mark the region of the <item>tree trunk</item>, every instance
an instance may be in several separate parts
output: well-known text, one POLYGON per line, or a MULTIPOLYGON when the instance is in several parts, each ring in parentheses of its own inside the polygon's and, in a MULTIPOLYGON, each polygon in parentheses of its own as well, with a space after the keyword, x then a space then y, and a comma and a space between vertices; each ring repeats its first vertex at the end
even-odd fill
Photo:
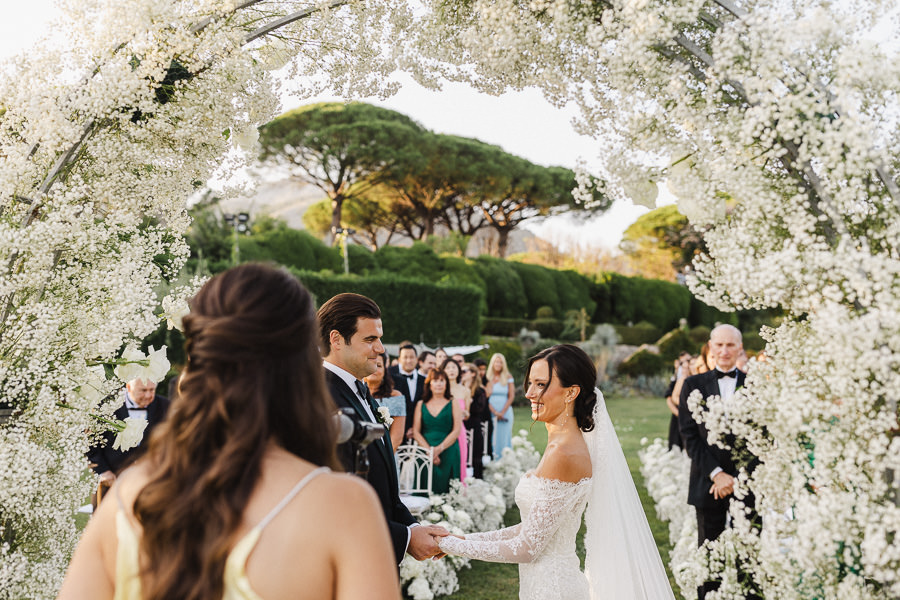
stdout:
POLYGON ((498 237, 497 244, 498 257, 505 258, 508 248, 509 237, 510 229, 506 228, 497 228, 498 237))
POLYGON ((341 227, 342 210, 342 206, 344 199, 343 195, 339 194, 331 197, 332 211, 332 216, 330 234, 331 246, 334 247, 337 239, 336 230, 341 227))

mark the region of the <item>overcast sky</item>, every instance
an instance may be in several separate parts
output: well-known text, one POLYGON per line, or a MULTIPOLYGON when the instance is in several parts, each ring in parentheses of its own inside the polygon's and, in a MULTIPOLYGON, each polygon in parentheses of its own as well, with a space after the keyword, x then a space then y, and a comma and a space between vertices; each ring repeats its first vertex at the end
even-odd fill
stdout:
MULTIPOLYGON (((429 91, 401 75, 402 89, 388 100, 364 99, 370 102, 407 114, 429 129, 439 132, 477 138, 483 141, 501 146, 507 151, 543 165, 557 165, 573 168, 579 159, 584 159, 589 166, 596 163, 595 140, 575 134, 571 125, 574 108, 558 109, 546 102, 537 90, 528 90, 496 97, 476 92, 461 84, 447 84, 441 92, 429 91)), ((576 239, 582 245, 616 247, 625 228, 648 209, 628 203, 617 203, 606 214, 586 222, 564 217, 556 218, 530 228, 538 235, 558 244, 576 239)), ((0 58, 30 47, 49 25, 55 14, 52 0, 29 0, 23 3, 7 0, 0 26, 0 58)), ((305 102, 288 98, 283 108, 288 109, 305 102)), ((338 98, 310 98, 309 102, 338 98)))

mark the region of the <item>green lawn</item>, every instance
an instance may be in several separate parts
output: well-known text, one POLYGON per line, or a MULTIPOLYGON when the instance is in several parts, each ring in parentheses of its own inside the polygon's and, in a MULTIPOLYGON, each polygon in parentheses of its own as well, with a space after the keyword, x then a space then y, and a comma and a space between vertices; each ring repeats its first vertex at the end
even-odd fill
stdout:
MULTIPOLYGON (((652 503, 644 487, 639 471, 638 453, 641 438, 667 437, 669 413, 663 400, 655 398, 608 399, 608 408, 643 503, 646 514, 664 562, 668 565, 668 557, 671 549, 668 539, 667 524, 656 519, 652 503)), ((487 563, 473 560, 471 569, 463 569, 459 574, 459 591, 448 598, 456 600, 518 600, 518 565, 487 563)), ((530 411, 523 407, 515 407, 514 433, 521 429, 530 430, 529 438, 538 450, 542 452, 546 446, 547 434, 543 423, 537 423, 531 426, 530 411)), ((506 523, 510 525, 519 521, 518 509, 514 508, 506 514, 506 523)), ((583 562, 583 527, 577 542, 577 550, 583 562)), ((681 599, 676 589, 676 598, 681 599)), ((674 581, 669 574, 674 589, 674 581)))

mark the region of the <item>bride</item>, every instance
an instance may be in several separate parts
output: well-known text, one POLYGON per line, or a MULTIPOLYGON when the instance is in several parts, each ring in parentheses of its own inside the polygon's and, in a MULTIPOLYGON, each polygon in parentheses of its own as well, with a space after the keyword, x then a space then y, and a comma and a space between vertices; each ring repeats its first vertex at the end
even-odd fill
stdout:
POLYGON ((443 537, 439 544, 444 552, 480 560, 520 564, 520 600, 674 600, 664 568, 601 393, 595 388, 596 370, 590 358, 576 346, 565 344, 546 349, 530 359, 525 376, 526 398, 530 399, 533 419, 546 423, 549 444, 537 468, 521 477, 515 495, 523 522, 498 531, 443 537), (576 537, 586 506, 585 573, 581 572, 575 549, 576 537))

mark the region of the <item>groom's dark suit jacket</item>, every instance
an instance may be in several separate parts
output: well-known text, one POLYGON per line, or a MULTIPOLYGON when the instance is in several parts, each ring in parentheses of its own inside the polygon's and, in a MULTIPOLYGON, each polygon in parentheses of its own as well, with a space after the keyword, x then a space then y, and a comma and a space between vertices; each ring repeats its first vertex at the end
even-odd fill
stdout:
MULTIPOLYGON (((738 473, 731 450, 727 450, 708 443, 708 432, 706 426, 697 422, 688 408, 687 399, 694 390, 699 390, 702 394, 704 407, 707 397, 720 395, 718 383, 717 370, 713 370, 686 378, 680 394, 679 417, 680 430, 691 464, 688 503, 701 509, 719 509, 724 512, 728 507, 730 496, 723 499, 716 499, 709 492, 712 482, 709 475, 718 467, 727 473, 736 477, 738 473)), ((737 371, 736 389, 743 386, 745 379, 744 373, 737 371)), ((730 447, 735 448, 735 439, 730 434, 725 440, 730 447)))
MULTIPOLYGON (((389 435, 387 431, 384 437, 371 443, 367 448, 369 471, 367 479, 377 494, 386 517, 397 564, 399 564, 405 554, 409 535, 408 526, 416 522, 399 497, 397 472, 389 435)), ((352 408, 362 420, 370 421, 355 392, 339 377, 325 368, 326 380, 333 399, 339 408, 352 408)), ((338 455, 345 469, 349 472, 353 472, 354 457, 350 444, 343 444, 338 447, 338 455)))

